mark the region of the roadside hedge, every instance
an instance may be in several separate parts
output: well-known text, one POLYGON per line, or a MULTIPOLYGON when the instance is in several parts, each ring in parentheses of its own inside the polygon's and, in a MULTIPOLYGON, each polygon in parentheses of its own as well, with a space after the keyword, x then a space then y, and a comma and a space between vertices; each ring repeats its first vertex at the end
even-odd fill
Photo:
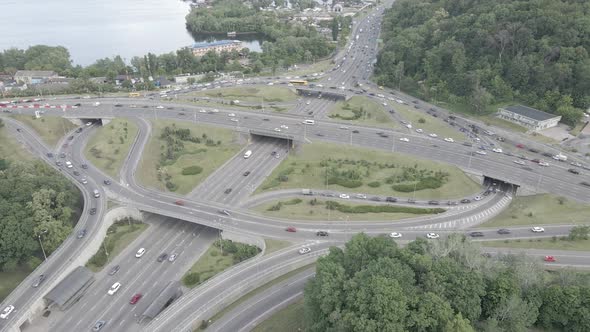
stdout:
POLYGON ((392 186, 393 189, 399 192, 410 192, 426 189, 435 189, 440 188, 443 184, 443 179, 434 177, 427 177, 422 179, 416 184, 397 184, 392 186))
POLYGON ((401 206, 389 205, 363 205, 353 206, 342 204, 338 202, 332 201, 326 201, 326 209, 336 210, 343 213, 353 213, 357 214, 364 213, 399 213, 422 214, 437 214, 445 212, 447 210, 440 208, 421 208, 401 206))
POLYGON ((191 166, 183 168, 181 174, 184 175, 195 175, 200 174, 203 170, 203 168, 199 166, 195 165, 194 165, 192 166, 191 166))

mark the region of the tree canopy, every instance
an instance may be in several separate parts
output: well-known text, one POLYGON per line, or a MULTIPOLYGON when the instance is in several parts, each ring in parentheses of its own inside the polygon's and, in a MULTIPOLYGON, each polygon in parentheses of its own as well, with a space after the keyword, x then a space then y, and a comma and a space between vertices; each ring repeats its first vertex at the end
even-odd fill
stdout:
POLYGON ((479 247, 466 240, 463 235, 452 235, 446 240, 431 242, 421 239, 412 242, 405 248, 399 248, 391 239, 384 237, 369 237, 363 233, 355 236, 346 245, 344 250, 333 247, 328 255, 318 260, 315 278, 305 286, 305 317, 308 331, 465 331, 525 331, 532 326, 571 331, 590 331, 590 322, 586 319, 590 314, 589 283, 578 275, 572 275, 568 270, 561 272, 565 278, 548 277, 537 262, 523 256, 508 256, 493 260, 482 255, 479 247))
POLYGON ((518 100, 545 111, 561 115, 565 123, 574 124, 581 118, 581 110, 590 107, 590 22, 588 18, 590 2, 573 0, 499 0, 495 1, 415 0, 399 0, 385 14, 382 33, 384 46, 378 57, 376 72, 380 84, 396 87, 401 85, 418 92, 425 98, 470 104, 473 111, 484 112, 485 106, 495 103, 518 100))
MULTIPOLYGON (((38 238, 40 234, 47 256, 56 249, 71 232, 75 223, 74 211, 80 206, 80 194, 77 189, 63 177, 46 165, 40 162, 36 162, 27 164, 0 159, 0 209, 0 259, 0 268, 8 271, 21 264, 30 262, 33 256, 43 257, 41 251, 38 238)), ((32 261, 39 262, 38 258, 32 261)))

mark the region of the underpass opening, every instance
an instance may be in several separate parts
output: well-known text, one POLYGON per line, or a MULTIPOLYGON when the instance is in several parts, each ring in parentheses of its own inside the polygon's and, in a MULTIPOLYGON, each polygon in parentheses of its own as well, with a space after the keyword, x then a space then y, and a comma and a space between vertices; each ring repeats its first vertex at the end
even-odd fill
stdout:
POLYGON ((503 180, 491 177, 484 175, 483 185, 486 189, 486 192, 489 193, 493 191, 502 191, 513 196, 516 195, 517 190, 520 186, 503 180))
POLYGON ((176 281, 170 281, 162 290, 158 295, 147 307, 142 314, 138 322, 141 323, 146 319, 153 319, 173 303, 177 299, 183 294, 181 287, 180 282, 176 281))

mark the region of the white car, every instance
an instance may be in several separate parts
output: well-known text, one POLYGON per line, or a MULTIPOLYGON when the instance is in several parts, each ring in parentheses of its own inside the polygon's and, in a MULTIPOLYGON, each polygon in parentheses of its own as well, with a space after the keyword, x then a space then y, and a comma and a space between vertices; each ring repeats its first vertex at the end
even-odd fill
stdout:
POLYGON ((268 85, 271 86, 275 84, 273 82, 269 82, 268 85))
POLYGON ((412 125, 410 124, 406 124, 406 127, 409 129, 413 128, 412 127, 412 125))
POLYGON ((476 153, 480 155, 487 155, 487 153, 485 151, 479 150, 474 153, 476 153))
POLYGON ((392 238, 401 238, 402 236, 402 234, 397 232, 393 232, 388 235, 392 238))
POLYGON ((344 130, 348 130, 350 128, 346 126, 340 126, 339 128, 344 130))
POLYGON ((228 116, 231 117, 235 117, 235 114, 233 113, 229 113, 228 116))
POLYGON ((491 150, 494 152, 497 153, 501 153, 504 151, 500 148, 495 148, 491 150))
POLYGON ((230 118, 230 121, 234 122, 238 122, 239 120, 235 118, 230 118))
POLYGON ((531 231, 536 233, 539 232, 543 232, 545 231, 543 227, 533 227, 532 226, 531 231))
POLYGON ((423 133, 423 129, 416 129, 416 132, 419 133, 423 133))
POLYGON ((121 285, 119 282, 115 282, 108 291, 108 295, 113 295, 120 289, 121 285))
POLYGON ((178 255, 175 253, 174 253, 170 255, 168 259, 169 263, 170 262, 176 261, 174 260, 176 259, 178 255))
POLYGON ((299 251, 298 250, 299 254, 305 254, 311 251, 311 248, 307 247, 302 247, 299 251))
POLYGON ((409 142, 409 139, 407 138, 403 137, 398 140, 405 142, 409 142))
POLYGON ((541 161, 538 163, 539 165, 540 166, 548 167, 549 165, 547 162, 541 161))
POLYGON ((525 162, 521 160, 514 160, 513 162, 520 165, 525 165, 525 162))
POLYGON ((477 196, 473 199, 476 201, 478 201, 482 200, 482 197, 481 196, 477 196))
POLYGON ((274 128, 274 131, 277 132, 281 132, 281 129, 279 128, 274 128))
POLYGON ((342 199, 348 199, 351 197, 347 194, 341 194, 338 196, 342 199))
POLYGON ((15 307, 13 305, 9 305, 4 309, 0 315, 0 318, 3 319, 7 319, 11 312, 12 313, 14 311, 15 307))
POLYGON ((159 109, 161 109, 165 108, 161 105, 160 105, 155 108, 159 109))
POLYGON ((444 141, 449 142, 454 142, 454 139, 452 138, 444 138, 444 141))
POLYGON ((135 256, 136 258, 140 258, 141 257, 145 254, 146 250, 145 248, 140 248, 137 252, 135 256))
POLYGON ((362 199, 366 199, 367 197, 366 195, 362 194, 358 194, 357 193, 356 198, 362 199))
POLYGON ((79 181, 83 184, 87 184, 88 182, 86 178, 83 178, 79 181))
POLYGON ((433 133, 429 134, 429 136, 433 138, 439 137, 438 136, 438 135, 433 133))
POLYGON ((213 109, 212 111, 213 113, 217 113, 220 111, 217 109, 213 109))
POLYGON ((92 122, 88 122, 87 121, 86 126, 92 126, 93 123, 92 122))
POLYGON ((441 236, 439 234, 435 233, 427 233, 426 237, 429 239, 437 239, 441 236))
POLYGON ((383 102, 382 104, 383 106, 387 106, 387 103, 383 102))
POLYGON ((199 113, 206 113, 207 111, 203 109, 199 110, 199 113))
POLYGON ((286 125, 281 125, 280 128, 284 129, 288 129, 288 126, 286 125))

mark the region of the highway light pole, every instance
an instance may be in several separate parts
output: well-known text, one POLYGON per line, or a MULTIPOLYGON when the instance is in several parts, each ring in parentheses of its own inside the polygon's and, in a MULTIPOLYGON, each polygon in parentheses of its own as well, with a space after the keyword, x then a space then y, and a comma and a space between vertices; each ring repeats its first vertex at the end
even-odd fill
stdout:
POLYGON ((41 239, 41 235, 46 233, 49 231, 47 229, 43 230, 39 235, 38 233, 38 239, 42 250, 43 256, 44 254, 44 259, 47 260, 47 257, 45 252, 44 249, 41 239))
POLYGON ((106 258, 107 256, 107 265, 109 261, 109 254, 107 250, 106 242, 108 241, 108 235, 109 234, 105 235, 105 241, 103 241, 103 246, 105 253, 106 258))

